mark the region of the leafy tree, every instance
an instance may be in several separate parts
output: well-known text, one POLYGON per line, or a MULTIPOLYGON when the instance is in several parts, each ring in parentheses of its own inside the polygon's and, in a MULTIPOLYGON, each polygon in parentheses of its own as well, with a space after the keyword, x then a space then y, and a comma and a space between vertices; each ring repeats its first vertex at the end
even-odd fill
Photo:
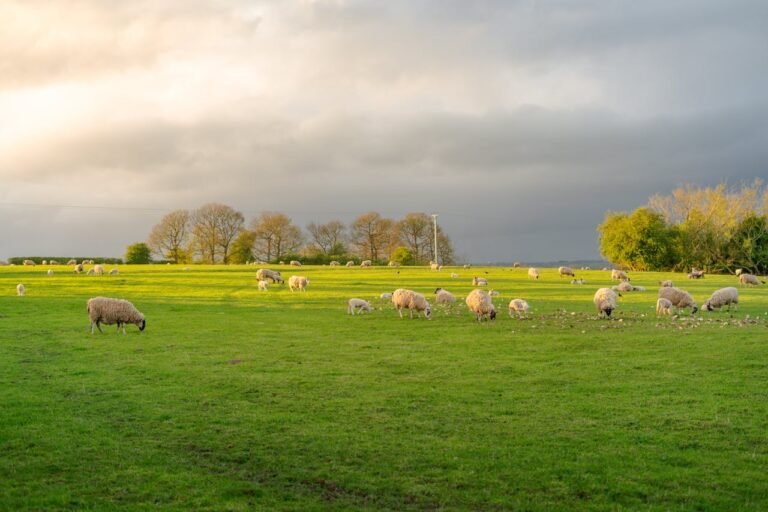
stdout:
POLYGON ((234 264, 242 264, 247 263, 256 259, 253 253, 253 248, 256 236, 254 232, 249 230, 241 230, 238 236, 232 244, 229 261, 234 264))
POLYGON ((639 208, 631 214, 608 212, 604 221, 598 228, 600 235, 600 251, 603 256, 613 263, 635 270, 660 270, 673 265, 678 258, 676 251, 677 237, 676 230, 667 227, 661 214, 654 212, 647 208, 639 208))
POLYGON ((393 251, 390 259, 402 265, 414 265, 416 261, 412 252, 408 247, 400 246, 393 251))
POLYGON ((768 273, 768 217, 753 215, 742 220, 730 241, 728 250, 733 266, 746 268, 758 273, 768 273))
POLYGON ((255 235, 254 250, 254 255, 259 259, 270 262, 279 260, 289 253, 296 253, 303 243, 303 237, 300 228, 292 223, 291 219, 283 213, 271 212, 264 212, 257 218, 253 220, 251 227, 255 235))
POLYGON ((181 209, 172 212, 164 216, 157 225, 152 228, 147 243, 154 253, 175 263, 184 262, 188 255, 185 249, 188 243, 191 214, 186 210, 181 209))
POLYGON ((125 263, 130 264, 146 264, 151 262, 151 249, 145 242, 138 242, 128 246, 125 257, 125 263))

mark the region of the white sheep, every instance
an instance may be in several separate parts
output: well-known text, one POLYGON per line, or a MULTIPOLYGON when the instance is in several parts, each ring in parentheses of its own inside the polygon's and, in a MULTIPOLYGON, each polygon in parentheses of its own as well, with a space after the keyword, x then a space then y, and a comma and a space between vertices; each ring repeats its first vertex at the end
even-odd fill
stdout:
POLYGON ((372 265, 372 261, 370 260, 363 260, 360 265, 361 267, 366 268, 371 267, 372 265))
POLYGON ((403 317, 402 312, 404 308, 409 310, 410 318, 413 318, 413 310, 417 311, 418 316, 423 311, 427 320, 431 319, 431 308, 424 295, 414 291, 406 289, 396 289, 392 295, 392 301, 399 313, 401 318, 403 317))
POLYGON ((743 269, 739 268, 737 270, 736 268, 735 274, 736 276, 740 276, 744 271, 743 269))
POLYGON ((472 285, 475 286, 486 286, 489 284, 488 283, 487 279, 475 276, 472 281, 472 285))
POLYGON ((289 264, 292 266, 301 267, 302 265, 303 264, 299 261, 295 260, 291 260, 289 264))
POLYGON ((275 283, 283 284, 284 282, 281 276, 280 272, 264 268, 262 268, 257 270, 256 275, 257 280, 269 280, 275 283))
POLYGON ((575 277, 575 273, 574 272, 570 267, 565 266, 561 266, 558 268, 558 272, 560 277, 567 276, 575 277))
POLYGON ((739 303, 738 290, 734 287, 727 287, 716 290, 705 302, 701 308, 705 311, 712 311, 716 309, 719 310, 724 306, 728 305, 728 310, 729 312, 732 304, 734 305, 734 309, 737 309, 738 301, 739 303))
POLYGON ((430 265, 430 269, 434 271, 436 271, 440 270, 441 266, 437 263, 433 262, 430 265))
POLYGON ((459 274, 457 273, 451 273, 450 276, 452 278, 458 278, 459 276, 459 274))
POLYGON ((335 260, 334 260, 329 263, 330 266, 340 266, 340 262, 335 260))
POLYGON ((32 260, 26 259, 24 260, 23 261, 23 265, 26 266, 34 266, 37 264, 32 260))
POLYGON ((626 281, 630 281, 629 277, 624 271, 616 269, 612 269, 614 270, 611 270, 611 279, 613 280, 626 281))
POLYGON ((354 315, 360 313, 364 311, 371 312, 372 308, 369 302, 362 299, 356 298, 352 298, 348 300, 348 306, 347 310, 348 314, 354 315))
POLYGON ((739 282, 743 285, 754 285, 756 286, 760 284, 760 281, 757 276, 747 273, 741 273, 739 276, 739 282))
POLYGON ((645 288, 641 286, 636 286, 631 284, 627 281, 623 281, 611 288, 615 291, 625 292, 640 291, 645 291, 645 288))
POLYGON ((288 285, 291 291, 292 292, 297 290, 302 291, 306 291, 306 288, 310 281, 304 276, 300 276, 294 275, 289 278, 288 285))
POLYGON ((91 268, 85 273, 90 276, 95 275, 96 272, 94 268, 91 268))
POLYGON ((578 278, 580 279, 573 279, 571 280, 571 284, 576 285, 581 285, 585 284, 585 280, 582 278, 578 278))
POLYGON ((496 317, 496 312, 490 295, 487 291, 480 289, 475 289, 469 293, 465 300, 468 307, 476 316, 478 322, 482 321, 483 318, 487 318, 494 321, 496 317))
POLYGON ((50 260, 49 263, 49 265, 59 265, 60 263, 59 261, 55 260, 50 260))
POLYGON ((347 261, 345 266, 347 267, 351 267, 355 266, 355 262, 352 260, 348 260, 350 261, 347 261))
POLYGON ((401 265, 399 262, 395 261, 389 261, 388 266, 391 267, 400 267, 401 265))
POLYGON ((593 298, 593 302, 597 308, 600 316, 604 316, 610 319, 612 311, 616 309, 618 298, 616 292, 609 288, 599 288, 596 292, 593 298))
POLYGON ((90 321, 91 334, 94 335, 94 325, 102 334, 103 332, 99 324, 103 323, 106 325, 117 324, 118 333, 122 327, 124 336, 126 333, 125 324, 136 324, 140 331, 145 330, 146 323, 144 315, 135 308, 133 304, 126 300, 113 298, 99 297, 88 299, 87 306, 87 310, 90 321))
POLYGON ((75 264, 73 268, 74 273, 79 273, 83 272, 84 268, 83 269, 83 264, 75 264))
POLYGON ((24 296, 25 294, 25 287, 22 283, 18 283, 16 288, 18 297, 19 296, 24 296))
POLYGON ((692 269, 692 271, 688 274, 688 278, 691 279, 699 279, 704 278, 705 271, 701 270, 692 269))
POLYGON ((391 299, 393 294, 388 292, 385 292, 380 294, 380 299, 384 300, 388 300, 391 299))
POLYGON ((118 275, 119 273, 119 269, 117 268, 113 268, 109 271, 109 275, 118 275))
POLYGON ((434 293, 436 294, 435 301, 436 304, 447 304, 456 302, 456 297, 450 292, 442 288, 437 288, 434 293))
POLYGON ((538 269, 531 266, 528 270, 528 276, 530 279, 534 279, 538 280, 540 278, 540 274, 538 269))
POLYGON ((471 268, 471 264, 464 264, 463 267, 465 269, 469 269, 471 268))
POLYGON ((54 274, 54 273, 53 269, 48 269, 47 271, 47 275, 49 276, 53 276, 54 274))
POLYGON ((267 280, 259 280, 258 283, 258 290, 261 291, 267 291, 268 289, 269 281, 267 280))
POLYGON ((77 265, 77 261, 74 259, 70 259, 69 261, 68 259, 67 265, 77 265))
POLYGON ((499 292, 496 290, 489 290, 489 294, 491 297, 495 297, 500 296, 500 292, 499 292))
POLYGON ((687 291, 674 287, 661 287, 659 290, 659 298, 666 298, 678 309, 691 308, 691 315, 695 314, 698 310, 697 304, 692 297, 687 291))
POLYGON ((659 315, 664 315, 662 314, 671 315, 672 313, 672 308, 673 306, 671 301, 665 298, 658 298, 656 305, 656 314, 659 315))
POLYGON ((511 300, 508 307, 509 309, 509 316, 513 317, 516 312, 519 318, 523 318, 529 309, 529 304, 525 300, 520 298, 516 298, 511 300))
POLYGON ((103 276, 104 272, 104 269, 102 265, 95 265, 92 269, 95 275, 103 276))
POLYGON ((659 283, 661 287, 673 287, 673 281, 671 280, 664 280, 659 283))

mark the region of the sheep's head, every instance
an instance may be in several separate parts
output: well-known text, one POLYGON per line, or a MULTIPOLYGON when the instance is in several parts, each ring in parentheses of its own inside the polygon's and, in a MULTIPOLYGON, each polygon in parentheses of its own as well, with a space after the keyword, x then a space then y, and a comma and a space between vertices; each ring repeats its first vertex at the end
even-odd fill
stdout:
POLYGON ((436 294, 440 291, 443 290, 441 287, 439 287, 435 289, 434 294, 436 294))
POLYGON ((696 304, 695 304, 692 306, 691 315, 695 314, 698 310, 698 308, 696 304))
POLYGON ((601 310, 606 314, 607 319, 608 318, 611 318, 611 315, 614 308, 610 307, 606 307, 601 310))
POLYGON ((142 331, 145 329, 146 323, 146 321, 147 320, 143 319, 137 324, 140 331, 142 331))
POLYGON ((489 315, 490 320, 495 320, 496 318, 496 311, 492 309, 489 315))
POLYGON ((714 309, 712 306, 710 301, 708 300, 703 304, 702 309, 702 310, 707 311, 713 311, 714 309))
POLYGON ((431 312, 431 307, 428 305, 427 305, 424 311, 425 316, 427 320, 430 320, 431 318, 432 313, 431 312))

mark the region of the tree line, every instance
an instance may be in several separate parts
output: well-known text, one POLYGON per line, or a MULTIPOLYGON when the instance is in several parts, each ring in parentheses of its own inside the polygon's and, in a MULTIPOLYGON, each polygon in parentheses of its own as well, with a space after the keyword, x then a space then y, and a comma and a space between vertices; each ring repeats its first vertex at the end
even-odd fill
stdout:
POLYGON ((612 263, 633 270, 668 270, 687 271, 693 267, 711 272, 733 272, 738 267, 762 274, 768 273, 768 188, 758 179, 751 183, 733 187, 723 184, 713 187, 702 187, 691 185, 676 188, 670 195, 652 195, 647 204, 631 212, 608 212, 598 228, 601 254, 612 263))
MULTIPOLYGON (((296 260, 306 263, 323 264, 334 260, 341 261, 368 259, 380 263, 395 261, 404 265, 426 264, 433 259, 434 229, 432 217, 423 212, 409 213, 399 220, 387 218, 373 211, 360 215, 349 225, 337 219, 321 224, 312 222, 303 229, 294 223, 289 216, 279 212, 265 212, 247 223, 242 213, 225 204, 211 203, 194 210, 179 209, 164 216, 152 229, 145 244, 135 244, 128 249, 135 252, 138 245, 145 245, 147 250, 162 260, 175 263, 245 263, 255 261, 269 263, 296 260)), ((449 238, 439 225, 437 231, 438 259, 441 264, 454 264, 454 249, 449 238)))

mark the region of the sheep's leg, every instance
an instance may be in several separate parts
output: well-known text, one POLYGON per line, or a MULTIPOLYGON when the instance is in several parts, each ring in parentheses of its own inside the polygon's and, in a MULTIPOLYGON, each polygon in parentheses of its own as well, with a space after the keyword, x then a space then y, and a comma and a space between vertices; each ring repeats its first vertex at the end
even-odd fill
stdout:
POLYGON ((398 308, 398 310, 401 320, 403 317, 402 310, 399 306, 398 308))

